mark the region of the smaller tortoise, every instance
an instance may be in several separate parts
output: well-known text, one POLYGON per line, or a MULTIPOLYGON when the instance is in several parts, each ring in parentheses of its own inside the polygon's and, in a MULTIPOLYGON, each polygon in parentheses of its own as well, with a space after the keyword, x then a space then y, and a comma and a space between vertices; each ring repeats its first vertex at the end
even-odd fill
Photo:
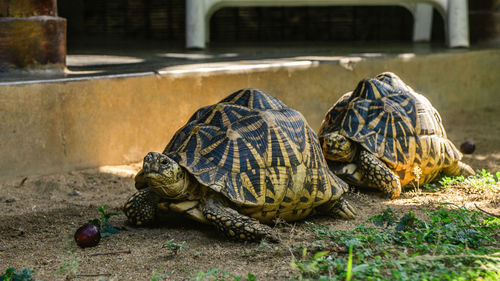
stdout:
POLYGON ((428 183, 435 179, 441 172, 447 175, 474 175, 472 168, 460 161, 463 156, 448 138, 438 112, 425 97, 415 92, 393 73, 386 72, 378 75, 375 79, 366 79, 361 81, 353 92, 347 93, 338 100, 328 112, 320 128, 318 135, 323 152, 332 171, 346 182, 356 186, 375 188, 395 199, 399 196, 403 187, 428 183))
POLYGON ((124 212, 132 224, 139 225, 150 223, 160 214, 179 214, 203 223, 213 224, 229 237, 239 240, 256 240, 266 237, 275 240, 276 236, 271 228, 263 223, 271 223, 276 217, 288 221, 298 220, 317 212, 349 218, 355 217, 355 211, 341 196, 348 186, 329 170, 316 135, 302 115, 266 93, 251 88, 236 92, 214 105, 201 108, 194 114, 185 126, 178 130, 162 153, 150 152, 145 156, 142 170, 135 177, 137 192, 124 204, 124 212))

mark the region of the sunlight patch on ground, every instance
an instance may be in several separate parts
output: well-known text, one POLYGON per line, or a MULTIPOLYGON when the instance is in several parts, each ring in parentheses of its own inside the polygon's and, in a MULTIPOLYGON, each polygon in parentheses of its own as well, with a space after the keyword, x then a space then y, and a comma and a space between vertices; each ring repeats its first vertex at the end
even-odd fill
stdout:
POLYGON ((218 63, 198 65, 191 65, 187 67, 166 68, 165 70, 158 71, 158 73, 162 75, 169 74, 204 73, 220 72, 233 71, 240 71, 244 72, 252 70, 263 70, 275 68, 284 68, 288 67, 301 68, 307 68, 317 64, 311 61, 284 61, 274 60, 272 61, 260 61, 248 63, 249 62, 244 61, 240 64, 218 63))
POLYGON ((213 54, 208 54, 202 53, 204 54, 188 53, 166 53, 164 54, 158 54, 158 56, 163 57, 170 58, 174 58, 190 60, 201 60, 217 58, 231 58, 236 57, 239 55, 237 53, 233 53, 213 54))
POLYGON ((401 54, 397 56, 403 60, 403 61, 407 61, 412 59, 416 57, 417 56, 413 53, 403 53, 405 54, 401 54))
POLYGON ((128 165, 110 166, 100 166, 97 170, 101 173, 107 173, 117 175, 121 177, 135 177, 136 173, 139 171, 141 167, 141 163, 136 163, 128 165))
POLYGON ((145 60, 140 58, 127 56, 121 56, 99 55, 68 55, 66 61, 68 67, 75 66, 101 65, 129 64, 141 63, 145 60))
POLYGON ((487 159, 489 158, 497 160, 500 160, 500 153, 493 153, 491 154, 476 154, 471 157, 474 158, 474 159, 482 161, 487 159))

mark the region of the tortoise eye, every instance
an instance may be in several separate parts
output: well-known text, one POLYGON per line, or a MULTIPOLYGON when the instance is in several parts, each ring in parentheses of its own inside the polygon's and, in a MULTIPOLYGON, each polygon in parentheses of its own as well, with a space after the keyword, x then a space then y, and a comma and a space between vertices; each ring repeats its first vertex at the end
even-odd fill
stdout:
POLYGON ((166 165, 168 164, 168 161, 165 159, 161 161, 161 164, 166 165))

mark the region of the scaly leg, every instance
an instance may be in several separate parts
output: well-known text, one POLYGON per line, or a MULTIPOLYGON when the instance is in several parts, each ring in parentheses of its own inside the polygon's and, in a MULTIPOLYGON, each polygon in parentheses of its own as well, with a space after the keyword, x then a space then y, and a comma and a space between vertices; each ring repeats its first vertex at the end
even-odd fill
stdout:
POLYGON ((254 219, 239 213, 235 210, 224 206, 216 197, 211 197, 203 203, 201 209, 206 219, 213 224, 228 237, 238 240, 251 241, 256 241, 265 237, 274 241, 278 240, 272 228, 259 222, 254 219))
POLYGON ((367 183, 383 192, 388 195, 393 199, 399 197, 401 190, 401 186, 400 181, 398 176, 388 168, 386 164, 372 154, 364 150, 363 149, 360 153, 359 159, 360 165, 367 183))
POLYGON ((159 201, 159 197, 155 194, 148 188, 145 188, 140 190, 131 196, 124 205, 123 211, 127 217, 129 222, 133 224, 138 226, 148 224, 154 220, 157 208, 157 204, 159 201))
POLYGON ((346 200, 341 197, 339 200, 330 201, 323 204, 317 208, 320 213, 328 215, 338 216, 344 219, 353 219, 355 218, 357 214, 355 210, 346 200))
POLYGON ((444 173, 449 176, 458 176, 462 175, 465 176, 474 175, 475 173, 473 169, 468 165, 460 161, 457 161, 457 162, 444 169, 443 170, 444 173))

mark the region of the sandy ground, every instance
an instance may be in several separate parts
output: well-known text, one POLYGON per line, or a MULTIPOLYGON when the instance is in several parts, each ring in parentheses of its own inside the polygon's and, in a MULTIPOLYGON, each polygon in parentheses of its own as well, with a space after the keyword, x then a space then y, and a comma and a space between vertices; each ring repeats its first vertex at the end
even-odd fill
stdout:
MULTIPOLYGON (((118 234, 102 239, 97 247, 80 249, 72 239, 76 228, 91 219, 99 217, 98 207, 105 204, 110 211, 119 212, 126 199, 134 192, 133 175, 141 167, 139 163, 125 166, 99 168, 45 176, 31 176, 16 181, 0 183, 0 272, 9 267, 18 269, 29 267, 36 271, 35 278, 41 280, 151 280, 155 273, 165 274, 161 280, 195 280, 199 272, 206 272, 211 268, 217 268, 245 278, 250 272, 259 280, 291 280, 295 273, 289 265, 293 256, 300 257, 297 247, 309 246, 316 240, 306 224, 299 222, 291 224, 283 223, 275 226, 281 239, 279 244, 255 243, 243 243, 228 241, 212 227, 188 221, 179 221, 150 228, 135 228, 127 225, 124 214, 112 218, 111 222, 121 230, 118 234), (171 239, 178 243, 185 241, 186 247, 175 255, 161 246, 171 239)), ((336 229, 349 229, 390 207, 399 215, 412 210, 424 218, 424 210, 438 208, 440 202, 450 202, 473 209, 477 206, 489 212, 500 213, 500 194, 470 194, 461 190, 453 190, 419 193, 414 190, 408 190, 395 200, 384 199, 374 194, 349 193, 348 200, 358 209, 359 217, 352 222, 326 217, 312 217, 309 221, 336 229)), ((443 117, 450 138, 458 145, 469 138, 476 143, 477 148, 474 154, 465 156, 464 160, 476 169, 485 169, 493 173, 500 170, 500 124, 498 120, 499 113, 497 109, 489 109, 479 112, 461 112, 443 117)))

